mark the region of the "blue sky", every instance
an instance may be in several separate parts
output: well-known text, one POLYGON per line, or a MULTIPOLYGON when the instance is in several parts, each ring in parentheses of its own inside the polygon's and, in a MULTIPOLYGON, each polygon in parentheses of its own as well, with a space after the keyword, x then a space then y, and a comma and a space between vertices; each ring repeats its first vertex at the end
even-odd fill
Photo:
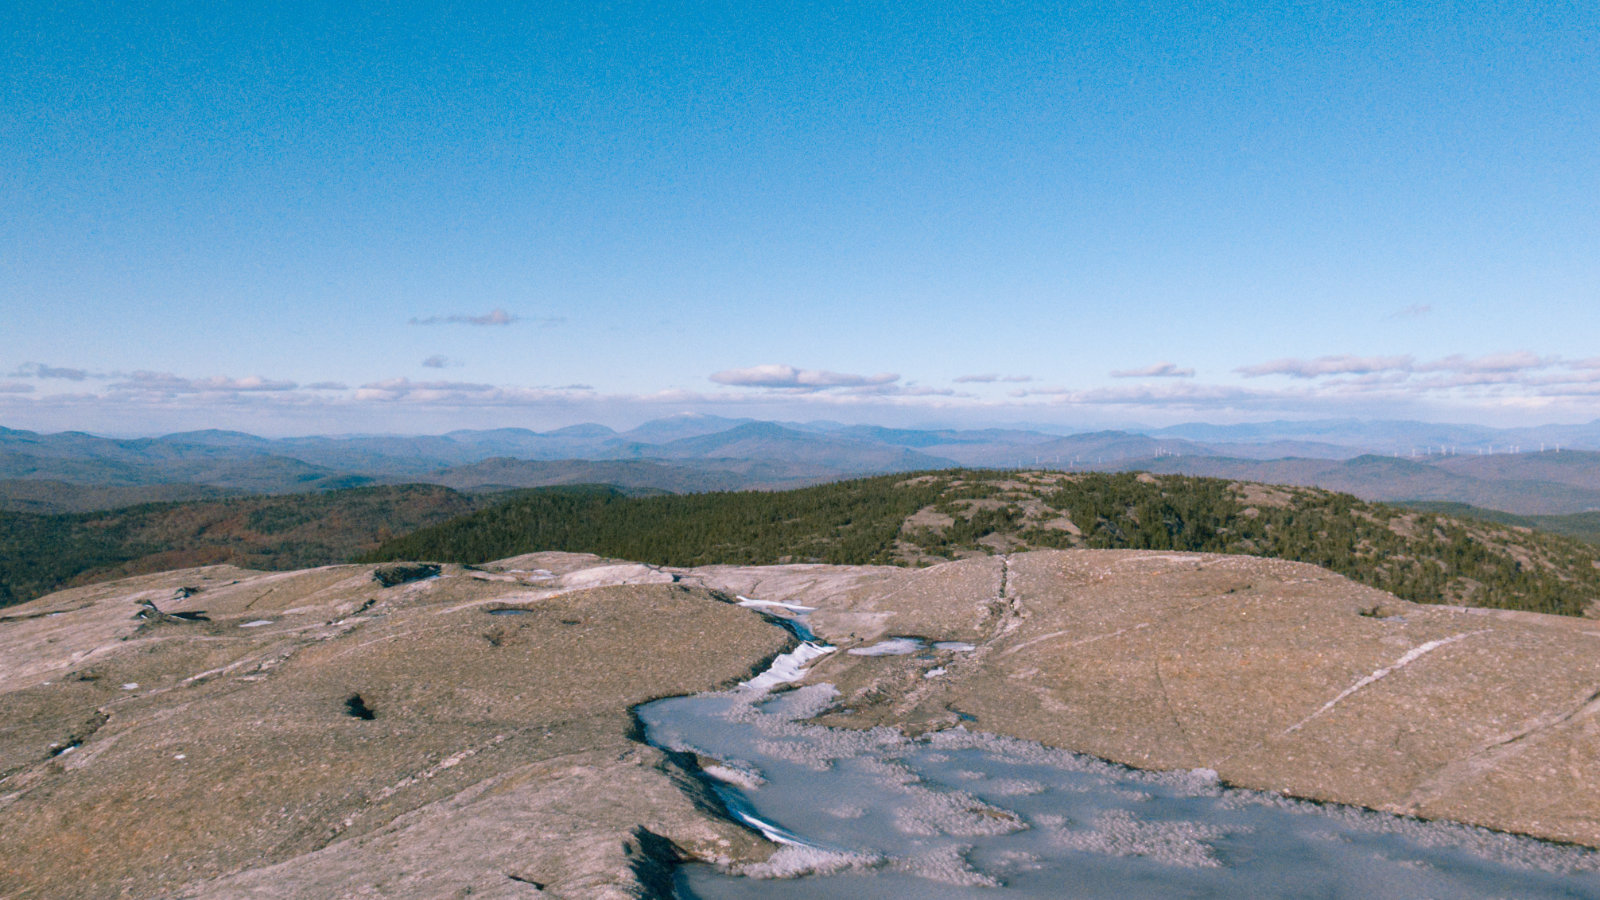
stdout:
POLYGON ((548 4, 509 13, 495 4, 20 4, 0 12, 0 425, 140 434, 203 426, 294 433, 631 423, 677 412, 914 424, 1040 423, 1061 427, 1358 415, 1507 424, 1600 418, 1600 7, 1583 3, 843 4, 548 4))

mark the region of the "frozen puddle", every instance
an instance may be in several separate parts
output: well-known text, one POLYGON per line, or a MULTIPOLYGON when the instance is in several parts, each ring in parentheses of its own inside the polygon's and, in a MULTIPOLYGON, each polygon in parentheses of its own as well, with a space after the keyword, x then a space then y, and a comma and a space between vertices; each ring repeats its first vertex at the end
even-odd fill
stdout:
MULTIPOLYGON (((846 652, 851 655, 864 656, 898 656, 909 655, 923 650, 929 645, 923 638, 904 636, 894 636, 867 646, 852 648, 846 652)), ((974 644, 958 641, 938 641, 931 645, 933 649, 951 652, 974 652, 976 648, 974 644)))
POLYGON ((805 613, 814 612, 817 608, 792 603, 754 599, 740 595, 736 595, 737 604, 744 607, 760 609, 767 608, 779 608, 796 613, 805 613))
POLYGON ((886 727, 858 733, 803 723, 834 702, 834 689, 825 683, 774 696, 750 689, 657 701, 638 709, 652 744, 697 754, 733 814, 784 845, 770 861, 732 874, 702 864, 683 867, 677 875, 680 895, 704 900, 812 898, 1150 898, 1222 896, 1351 898, 1600 897, 1600 853, 1454 825, 1432 824, 1353 808, 1321 805, 1220 787, 1211 772, 1145 773, 1024 741, 953 730, 913 741, 886 727))

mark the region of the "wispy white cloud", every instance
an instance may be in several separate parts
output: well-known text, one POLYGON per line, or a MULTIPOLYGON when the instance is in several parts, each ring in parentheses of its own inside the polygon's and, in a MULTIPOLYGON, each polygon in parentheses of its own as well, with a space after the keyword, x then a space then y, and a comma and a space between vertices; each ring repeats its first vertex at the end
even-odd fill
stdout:
POLYGON ((1030 375, 1001 375, 997 373, 986 373, 960 376, 954 379, 954 383, 962 384, 975 383, 1026 383, 1034 381, 1034 377, 1030 375))
POLYGON ((1312 379, 1352 375, 1369 376, 1387 373, 1403 376, 1430 373, 1456 373, 1468 375, 1520 373, 1546 369, 1563 364, 1559 357, 1537 355, 1528 350, 1471 357, 1458 354, 1420 363, 1412 356, 1363 356, 1347 355, 1325 356, 1309 360, 1283 359, 1237 368, 1236 372, 1250 378, 1277 375, 1303 379, 1312 379))
MULTIPOLYGON (((770 416, 871 417, 869 410, 910 410, 954 417, 1129 415, 1148 421, 1166 415, 1306 415, 1395 417, 1477 411, 1487 417, 1525 413, 1588 419, 1600 417, 1600 359, 1568 360, 1522 351, 1478 356, 1455 355, 1421 362, 1409 356, 1334 356, 1264 363, 1244 370, 1281 379, 1215 384, 1172 373, 1177 364, 1165 362, 1139 370, 1126 381, 1082 384, 1008 384, 1005 396, 920 384, 891 373, 866 375, 768 365, 716 372, 706 391, 672 390, 653 393, 608 392, 588 384, 522 386, 440 379, 386 378, 353 385, 325 380, 303 385, 259 375, 198 377, 151 370, 112 374, 108 385, 79 393, 55 392, 49 383, 26 377, 0 382, 0 409, 9 424, 52 420, 70 427, 91 427, 94 421, 169 421, 185 415, 190 423, 233 419, 248 429, 249 416, 322 422, 491 421, 497 412, 532 417, 579 415, 630 417, 668 408, 770 416)), ((995 385, 1008 377, 981 375, 962 379, 962 384, 995 385)))
POLYGON ((973 397, 973 394, 957 392, 953 389, 911 384, 864 385, 842 389, 842 393, 858 396, 893 397, 973 397))
POLYGON ((495 308, 488 313, 481 315, 453 314, 444 316, 431 316, 423 318, 411 318, 409 324, 418 325, 460 324, 478 326, 505 326, 521 321, 520 317, 512 314, 502 308, 495 308))
POLYGON ((1203 384, 1187 382, 1167 382, 1078 389, 1063 387, 1050 387, 1013 391, 1012 396, 1019 399, 1031 397, 1050 397, 1053 402, 1097 406, 1174 406, 1189 408, 1200 406, 1256 405, 1285 397, 1285 392, 1254 390, 1232 386, 1203 384))
POLYGON ((270 379, 255 375, 238 378, 223 376, 214 376, 203 378, 190 378, 171 373, 142 370, 122 375, 125 380, 110 386, 112 391, 143 391, 174 394, 185 393, 227 393, 282 392, 294 390, 298 385, 292 381, 270 379))
POLYGON ((784 364, 768 364, 751 367, 719 371, 709 376, 711 381, 728 386, 803 391, 809 391, 889 385, 899 380, 899 374, 887 373, 868 375, 840 373, 822 370, 801 369, 784 364))
POLYGON ((355 392, 356 400, 396 400, 413 397, 421 397, 440 400, 465 394, 484 394, 501 390, 490 384, 443 381, 415 382, 408 378, 400 377, 361 385, 355 392))
POLYGON ((1471 358, 1460 355, 1454 355, 1416 366, 1416 370, 1421 372, 1442 371, 1470 373, 1500 373, 1524 371, 1548 368, 1559 363, 1559 358, 1540 356, 1528 351, 1511 352, 1471 358))
POLYGON ((424 367, 438 369, 442 369, 460 364, 444 355, 437 355, 428 356, 420 363, 424 367))
POLYGON ((1145 367, 1133 369, 1112 371, 1110 375, 1115 378, 1193 378, 1196 371, 1192 368, 1181 368, 1170 362, 1162 362, 1145 367))
POLYGON ((95 375, 87 370, 78 368, 57 367, 39 363, 29 362, 20 366, 10 376, 15 377, 82 381, 92 377, 104 377, 95 375))
POLYGON ((1392 370, 1409 371, 1415 364, 1412 356, 1371 356, 1333 355, 1307 360, 1285 358, 1234 369, 1248 378, 1276 375, 1307 379, 1339 374, 1364 374, 1392 370))

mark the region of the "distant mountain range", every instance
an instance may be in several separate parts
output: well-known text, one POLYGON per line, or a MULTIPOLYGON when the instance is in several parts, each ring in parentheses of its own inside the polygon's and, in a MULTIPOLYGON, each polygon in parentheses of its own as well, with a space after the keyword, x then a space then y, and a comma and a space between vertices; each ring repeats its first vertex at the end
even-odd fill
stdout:
POLYGON ((656 420, 624 432, 591 423, 542 432, 512 428, 417 436, 367 435, 266 438, 239 432, 208 430, 137 439, 113 439, 75 432, 48 434, 0 428, 0 509, 37 512, 83 511, 147 501, 327 490, 374 484, 435 483, 471 492, 587 482, 675 492, 787 488, 870 474, 962 467, 1119 470, 1136 469, 1326 487, 1370 499, 1459 502, 1526 515, 1571 514, 1600 508, 1600 453, 1600 424, 1498 430, 1478 426, 1332 420, 1228 425, 1189 424, 1141 432, 1109 431, 1064 435, 1029 429, 906 429, 824 422, 787 424, 688 414, 656 420))
POLYGON ((1396 501, 1447 501, 1524 515, 1558 515, 1600 510, 1600 453, 1589 451, 1550 451, 1488 456, 1449 456, 1414 459, 1369 455, 1339 461, 1292 458, 1268 460, 1191 456, 1122 460, 1093 468, 1108 470, 1138 470, 1318 487, 1353 494, 1364 499, 1396 501))

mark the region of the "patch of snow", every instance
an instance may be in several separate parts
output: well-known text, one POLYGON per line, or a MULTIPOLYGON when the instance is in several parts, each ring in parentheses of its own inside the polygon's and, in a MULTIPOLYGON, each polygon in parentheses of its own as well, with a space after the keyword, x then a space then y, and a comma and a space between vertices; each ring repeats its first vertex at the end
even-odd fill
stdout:
POLYGON ((922 648, 924 642, 916 638, 904 637, 892 637, 867 647, 852 648, 847 651, 850 655, 865 656, 875 656, 908 655, 922 648))
POLYGON ((140 687, 139 683, 125 683, 121 685, 121 690, 128 691, 136 690, 140 687))
POLYGON ((1055 835, 1056 842, 1069 849, 1115 856, 1145 856, 1167 865, 1191 868, 1217 868, 1223 866, 1210 842, 1228 836, 1229 830, 1223 827, 1199 822, 1142 820, 1126 809, 1109 809, 1096 816, 1092 830, 1062 830, 1055 835))
POLYGON ((238 627, 245 628, 254 628, 273 624, 273 620, 255 620, 250 622, 242 624, 238 627))
POLYGON ((758 788, 766 782, 759 772, 753 770, 730 765, 711 764, 704 766, 702 770, 708 775, 721 781, 736 785, 747 790, 753 790, 758 788))
POLYGON ((798 613, 807 613, 815 611, 816 607, 810 607, 798 604, 775 601, 759 600, 736 594, 738 605, 752 608, 775 607, 781 608, 798 613))
POLYGON ((956 641, 943 641, 932 644, 935 649, 957 652, 971 652, 976 650, 976 646, 968 642, 956 641))
POLYGON ((937 667, 926 672, 923 677, 927 679, 938 677, 946 673, 947 670, 943 667, 937 667))
POLYGON ((837 648, 811 641, 804 641, 792 651, 778 655, 767 670, 746 682, 741 683, 741 687, 752 691, 765 692, 778 685, 797 682, 804 678, 807 664, 837 648))
POLYGON ((467 575, 472 579, 481 581, 492 582, 518 583, 519 580, 516 576, 508 574, 498 574, 486 572, 471 572, 467 575))
MULTIPOLYGON (((737 808, 730 808, 729 812, 749 826, 759 831, 770 841, 783 845, 813 849, 791 833, 777 825, 765 821, 749 813, 737 808)), ((786 877, 784 876, 767 876, 771 877, 786 877)))
POLYGON ((806 875, 828 875, 850 870, 865 870, 881 865, 883 861, 882 857, 870 854, 837 851, 785 842, 778 838, 771 839, 785 844, 765 862, 740 867, 738 873, 747 877, 759 879, 778 879, 795 878, 806 875))

